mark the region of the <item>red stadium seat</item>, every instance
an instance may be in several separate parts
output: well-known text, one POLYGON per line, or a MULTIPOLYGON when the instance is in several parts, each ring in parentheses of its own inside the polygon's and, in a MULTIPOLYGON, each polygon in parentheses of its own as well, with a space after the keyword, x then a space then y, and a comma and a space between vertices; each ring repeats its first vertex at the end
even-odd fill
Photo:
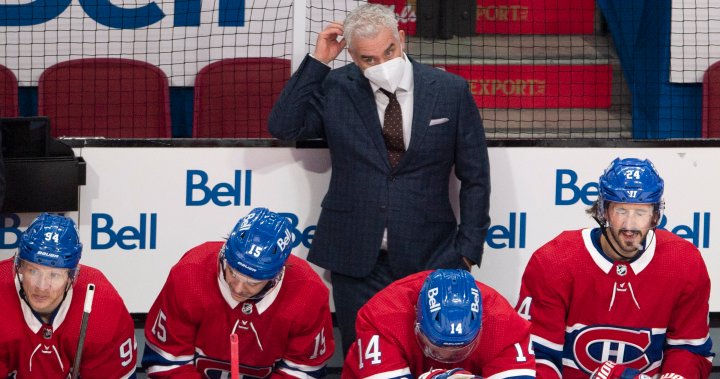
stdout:
POLYGON ((212 63, 200 70, 196 77, 195 83, 193 137, 198 138, 272 138, 267 129, 267 120, 271 109, 290 75, 290 60, 278 58, 229 58, 212 63))
POLYGON ((3 66, 0 66, 0 117, 16 117, 18 114, 18 84, 17 79, 11 70, 3 66))
POLYGON ((97 137, 116 138, 171 138, 168 80, 164 73, 157 67, 145 62, 118 58, 85 58, 58 63, 45 70, 39 78, 38 89, 38 113, 51 119, 53 136, 97 137))
POLYGON ((703 82, 703 104, 702 127, 702 136, 705 138, 720 138, 720 60, 708 67, 704 75, 703 82))

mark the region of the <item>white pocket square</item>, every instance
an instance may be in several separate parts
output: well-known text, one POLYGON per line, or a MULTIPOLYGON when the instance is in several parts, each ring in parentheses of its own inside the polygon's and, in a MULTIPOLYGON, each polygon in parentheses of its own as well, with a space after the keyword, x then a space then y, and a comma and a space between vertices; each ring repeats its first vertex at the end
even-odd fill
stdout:
POLYGON ((447 118, 441 118, 439 119, 431 119, 429 125, 430 126, 438 125, 443 124, 448 122, 450 120, 447 118))

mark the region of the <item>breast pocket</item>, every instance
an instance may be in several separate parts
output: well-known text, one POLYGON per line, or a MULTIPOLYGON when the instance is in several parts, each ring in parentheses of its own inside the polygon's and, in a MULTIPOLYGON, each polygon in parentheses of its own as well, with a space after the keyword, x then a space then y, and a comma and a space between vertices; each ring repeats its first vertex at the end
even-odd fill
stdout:
POLYGON ((448 123, 449 122, 449 118, 446 118, 442 118, 431 119, 429 125, 430 126, 441 126, 448 123))
POLYGON ((423 142, 424 147, 429 153, 446 152, 448 153, 454 150, 456 135, 455 123, 447 117, 433 117, 426 129, 426 133, 423 142))
POLYGON ((321 207, 324 209, 335 211, 343 212, 347 212, 352 211, 354 206, 353 203, 345 200, 331 197, 327 197, 321 202, 321 207))

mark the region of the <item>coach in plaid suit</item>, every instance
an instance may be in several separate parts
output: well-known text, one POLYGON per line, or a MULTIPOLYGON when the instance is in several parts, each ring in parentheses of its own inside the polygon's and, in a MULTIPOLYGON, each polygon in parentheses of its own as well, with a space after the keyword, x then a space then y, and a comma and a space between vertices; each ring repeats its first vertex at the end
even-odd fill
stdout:
POLYGON ((403 52, 405 37, 398 29, 393 11, 381 5, 365 4, 351 12, 343 24, 332 23, 319 34, 315 52, 305 58, 286 86, 272 110, 269 120, 269 131, 281 141, 321 138, 327 141, 331 156, 332 174, 308 260, 330 271, 336 312, 345 353, 355 338, 354 323, 358 309, 378 291, 394 280, 425 269, 470 267, 480 263, 486 234, 490 221, 488 212, 490 191, 488 154, 481 118, 465 80, 441 70, 417 63, 403 52), (389 96, 383 92, 395 93, 402 112, 404 150, 393 160, 382 129, 388 126, 389 96), (460 182, 460 226, 456 221, 449 198, 449 178, 453 165, 460 182), (353 62, 333 71, 329 66, 347 44, 353 62))

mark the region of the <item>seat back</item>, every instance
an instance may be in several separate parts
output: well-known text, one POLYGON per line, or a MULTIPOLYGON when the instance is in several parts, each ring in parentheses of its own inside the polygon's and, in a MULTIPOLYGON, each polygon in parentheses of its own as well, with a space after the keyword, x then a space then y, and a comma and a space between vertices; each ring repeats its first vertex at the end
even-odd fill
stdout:
POLYGON ((272 107, 290 76, 290 60, 278 58, 229 58, 212 63, 200 70, 196 77, 195 84, 193 126, 193 138, 272 138, 268 131, 267 120, 272 107))
POLYGON ((702 127, 702 136, 705 138, 720 138, 720 60, 708 67, 703 78, 703 104, 702 127))
POLYGON ((38 115, 50 117, 52 124, 52 133, 54 137, 64 136, 122 138, 171 138, 168 80, 164 73, 154 65, 140 61, 118 58, 84 58, 59 63, 46 69, 39 78, 38 87, 38 115))
POLYGON ((18 116, 18 82, 16 77, 12 71, 6 67, 0 65, 0 117, 14 117, 18 116))

